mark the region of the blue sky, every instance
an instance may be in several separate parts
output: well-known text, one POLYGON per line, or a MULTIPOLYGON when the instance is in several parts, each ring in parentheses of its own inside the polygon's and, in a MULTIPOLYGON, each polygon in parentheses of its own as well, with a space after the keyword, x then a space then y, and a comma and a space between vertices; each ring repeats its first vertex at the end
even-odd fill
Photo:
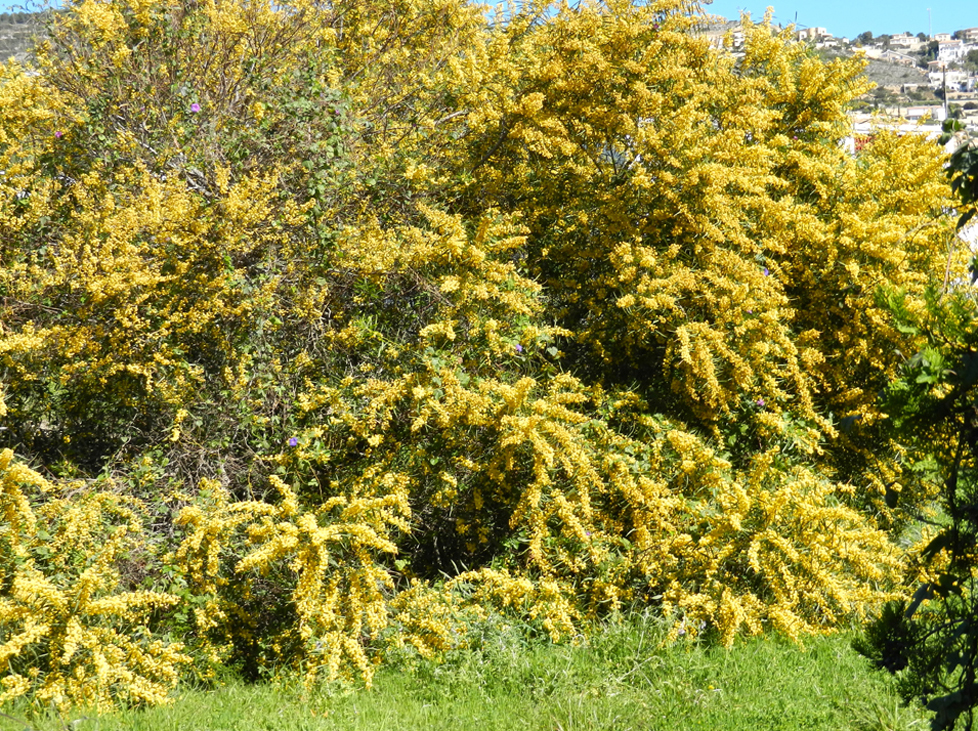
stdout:
MULTIPOLYGON (((756 18, 761 18, 768 4, 774 7, 776 21, 785 24, 794 22, 797 13, 798 25, 804 27, 820 26, 837 36, 853 37, 869 29, 875 35, 908 31, 914 34, 921 32, 928 33, 928 7, 934 33, 951 32, 960 29, 978 26, 978 0, 847 0, 716 0, 711 4, 703 6, 706 11, 733 19, 738 18, 741 10, 747 10, 756 18)), ((29 0, 0 0, 0 12, 22 8, 29 0)))
POLYGON ((18 12, 26 10, 33 11, 40 9, 41 0, 0 0, 0 12, 18 12))
POLYGON ((754 18, 761 19, 767 6, 773 6, 777 23, 787 24, 795 21, 796 13, 798 26, 807 27, 825 27, 828 32, 838 37, 853 37, 867 30, 875 35, 892 34, 908 31, 915 35, 920 32, 928 33, 928 7, 934 33, 951 33, 956 30, 978 26, 978 1, 970 0, 833 0, 718 0, 705 7, 705 11, 732 19, 738 18, 741 10, 749 11, 754 18))

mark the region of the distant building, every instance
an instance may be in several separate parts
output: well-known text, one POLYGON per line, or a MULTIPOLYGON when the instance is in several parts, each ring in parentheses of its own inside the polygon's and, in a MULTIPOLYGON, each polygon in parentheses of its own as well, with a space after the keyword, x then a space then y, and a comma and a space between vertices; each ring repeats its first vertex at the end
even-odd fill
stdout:
POLYGON ((877 116, 860 114, 849 115, 853 123, 852 134, 842 140, 842 146, 852 154, 856 154, 866 142, 874 137, 879 131, 884 130, 894 132, 900 135, 908 134, 923 135, 930 139, 938 139, 942 131, 939 122, 944 119, 944 112, 942 107, 914 107, 909 109, 905 119, 912 121, 884 120, 877 116), (920 121, 926 117, 930 117, 929 123, 920 124, 920 121))
POLYGON ((940 33, 931 37, 932 41, 942 42, 951 41, 953 35, 945 33, 940 33))
POLYGON ((974 85, 975 79, 966 72, 961 70, 941 70, 937 71, 928 71, 929 86, 933 89, 939 89, 945 86, 950 90, 955 91, 970 91, 974 89, 974 85))
POLYGON ((734 49, 739 49, 743 47, 744 40, 743 25, 738 21, 727 21, 719 16, 714 16, 714 19, 720 22, 711 23, 702 29, 703 34, 709 41, 711 46, 718 48, 723 47, 728 38, 734 49))
POLYGON ((916 45, 920 45, 920 41, 914 36, 907 33, 902 33, 891 36, 889 40, 890 47, 912 48, 916 45))
POLYGON ((943 63, 957 63, 967 56, 968 53, 973 47, 958 40, 951 40, 939 42, 937 60, 943 63))
POLYGON ((945 120, 945 114, 943 106, 919 106, 917 107, 910 107, 906 110, 905 117, 908 121, 916 122, 925 118, 929 118, 934 121, 941 122, 945 120))
POLYGON ((831 36, 824 27, 814 27, 812 28, 806 28, 797 31, 796 36, 797 40, 802 41, 818 41, 825 38, 830 38, 831 36))
POLYGON ((887 52, 883 59, 892 63, 894 63, 912 67, 916 66, 916 59, 913 57, 907 54, 891 50, 887 52))
POLYGON ((908 66, 914 66, 916 63, 916 59, 904 53, 892 50, 883 49, 876 47, 867 47, 862 50, 867 58, 908 66))
POLYGON ((836 48, 848 45, 848 41, 845 39, 840 39, 830 36, 821 38, 815 42, 815 48, 836 48))
POLYGON ((959 37, 968 42, 978 42, 978 27, 961 30, 957 32, 959 37))

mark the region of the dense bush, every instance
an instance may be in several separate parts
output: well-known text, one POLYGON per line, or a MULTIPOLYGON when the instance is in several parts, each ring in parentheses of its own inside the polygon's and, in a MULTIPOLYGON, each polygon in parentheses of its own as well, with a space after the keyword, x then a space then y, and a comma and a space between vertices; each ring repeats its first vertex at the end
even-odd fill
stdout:
MULTIPOLYGON (((931 521, 937 530, 922 551, 922 579, 911 600, 888 603, 855 644, 877 667, 898 675, 898 687, 906 700, 926 700, 935 731, 954 728, 960 719, 967 730, 973 728, 978 697, 978 647, 975 560, 978 543, 978 416, 976 392, 978 381, 978 308, 973 289, 962 282, 942 298, 932 289, 922 312, 911 311, 901 293, 890 294, 890 304, 902 329, 924 337, 924 347, 906 362, 884 393, 884 406, 894 427, 908 445, 907 462, 931 474, 941 484, 936 519, 931 521)), ((973 144, 963 144, 952 155, 948 169, 952 189, 960 200, 958 228, 967 227, 978 211, 978 151, 973 144)), ((961 124, 945 123, 946 137, 961 124)), ((972 285, 978 272, 976 258, 971 265, 972 285)), ((894 492, 889 498, 893 503, 901 497, 894 492)))
POLYGON ((117 701, 163 703, 178 678, 180 666, 190 661, 180 644, 155 635, 151 628, 154 611, 176 605, 180 598, 163 592, 140 590, 137 580, 152 560, 153 541, 147 537, 138 509, 134 511, 131 500, 108 489, 90 490, 84 485, 68 483, 57 489, 31 470, 13 462, 11 450, 0 452, 0 502, 5 524, 0 539, 3 593, 0 599, 0 625, 3 631, 0 659, 4 664, 0 702, 27 694, 41 704, 83 703, 105 711, 117 701), (34 511, 30 503, 42 503, 34 511))
MULTIPOLYGON (((891 325, 873 290, 888 281, 919 303, 929 270, 958 275, 942 210, 948 195, 939 148, 913 136, 878 135, 854 158, 840 144, 849 131, 845 105, 866 88, 857 61, 825 63, 766 24, 748 25, 746 53, 739 61, 697 34, 698 7, 679 1, 533 6, 489 19, 463 1, 262 5, 230 1, 83 0, 53 17, 33 71, 13 64, 0 69, 0 269, 3 441, 65 496, 81 488, 127 508, 140 569, 120 592, 119 642, 159 633, 182 647, 200 678, 227 664, 253 677, 299 668, 310 680, 354 671, 366 679, 390 642, 430 654, 464 641, 466 619, 516 611, 557 640, 627 602, 650 603, 673 619, 676 632, 712 631, 724 642, 773 627, 792 635, 826 630, 896 592, 904 566, 892 532, 903 518, 883 503, 885 482, 902 481, 907 511, 929 494, 901 471, 880 434, 873 396, 915 340, 891 325)), ((102 673, 59 690, 72 702, 93 702, 124 695, 102 673)), ((2 605, 0 652, 26 668, 33 662, 18 643, 20 615, 2 605)), ((19 571, 48 571, 40 554, 3 568, 4 598, 19 571)), ((12 669, 6 695, 49 698, 12 669)), ((48 497, 17 497, 19 515, 43 510, 48 497)), ((110 592, 122 555, 102 561, 110 592)))

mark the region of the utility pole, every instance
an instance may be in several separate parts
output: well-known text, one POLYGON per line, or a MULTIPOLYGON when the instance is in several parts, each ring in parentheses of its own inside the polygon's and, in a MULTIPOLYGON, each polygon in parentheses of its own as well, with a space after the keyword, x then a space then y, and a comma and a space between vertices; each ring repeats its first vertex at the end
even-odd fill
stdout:
POLYGON ((931 8, 927 8, 928 16, 929 29, 928 38, 929 41, 933 39, 932 27, 931 8))
POLYGON ((947 119, 947 64, 942 62, 941 66, 941 70, 944 75, 943 87, 944 85, 944 119, 947 119))

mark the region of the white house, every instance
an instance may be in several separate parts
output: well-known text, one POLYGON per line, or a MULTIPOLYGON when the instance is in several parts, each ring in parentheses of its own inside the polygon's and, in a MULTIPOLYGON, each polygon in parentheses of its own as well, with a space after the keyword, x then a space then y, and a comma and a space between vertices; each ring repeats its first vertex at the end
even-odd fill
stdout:
POLYGON ((891 36, 889 42, 891 47, 911 48, 915 45, 921 42, 914 36, 908 33, 899 33, 891 36))
POLYGON ((893 50, 884 50, 880 56, 880 60, 907 66, 916 66, 916 61, 912 56, 893 50))
MULTIPOLYGON (((930 139, 938 139, 942 131, 939 122, 943 120, 943 107, 919 107, 911 109, 907 112, 928 112, 915 117, 919 120, 927 116, 931 117, 929 125, 916 122, 884 121, 877 117, 862 115, 852 115, 853 125, 853 134, 843 139, 842 146, 851 154, 856 154, 857 149, 856 138, 863 138, 872 137, 878 130, 886 130, 894 132, 900 135, 908 134, 923 135, 930 139)), ((907 119, 911 119, 908 113, 907 119)))
POLYGON ((944 42, 939 42, 937 60, 947 64, 959 62, 966 57, 969 51, 974 49, 974 45, 966 44, 959 40, 952 40, 944 42))
POLYGON ((951 90, 971 91, 974 87, 974 78, 969 75, 966 71, 958 70, 939 71, 931 71, 928 73, 929 85, 932 89, 940 89, 946 84, 947 88, 951 90))
POLYGON ((744 41, 743 25, 738 21, 727 21, 721 17, 717 16, 716 20, 720 21, 711 24, 705 28, 703 33, 714 48, 723 48, 728 39, 734 49, 742 48, 744 41))
POLYGON ((831 37, 825 27, 814 27, 813 28, 809 28, 798 30, 796 34, 797 40, 802 41, 818 41, 824 38, 831 37))
POLYGON ((867 47, 862 49, 863 53, 867 58, 879 60, 887 62, 909 66, 915 66, 916 60, 912 56, 892 50, 875 47, 867 47))

